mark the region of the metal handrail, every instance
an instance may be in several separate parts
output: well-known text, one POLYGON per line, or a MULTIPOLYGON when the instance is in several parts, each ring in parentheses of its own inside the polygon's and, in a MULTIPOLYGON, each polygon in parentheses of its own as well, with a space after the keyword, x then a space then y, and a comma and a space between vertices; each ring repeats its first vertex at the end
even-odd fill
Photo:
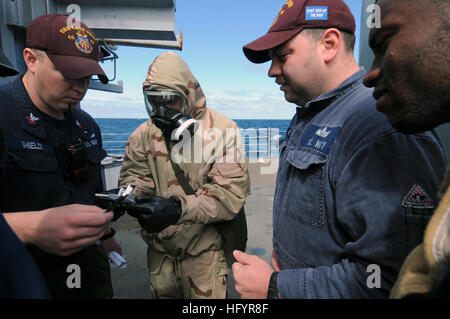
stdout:
POLYGON ((106 140, 108 141, 103 141, 103 143, 125 143, 128 142, 124 140, 122 141, 112 141, 106 140))
POLYGON ((107 136, 122 135, 127 135, 132 133, 105 133, 103 134, 102 132, 102 136, 107 136))
MULTIPOLYGON (((244 143, 244 147, 247 154, 263 154, 269 156, 273 153, 273 147, 274 145, 272 141, 271 134, 273 128, 263 128, 255 129, 249 128, 251 129, 240 129, 240 131, 248 130, 252 131, 259 132, 267 130, 269 134, 267 135, 259 135, 253 136, 245 135, 243 136, 244 142, 248 137, 249 143, 244 143), (264 150, 254 150, 254 146, 260 146, 262 145, 264 146, 264 150), (255 143, 250 144, 250 138, 251 140, 257 139, 260 140, 260 143, 254 144, 255 143), (265 142, 261 141, 263 139, 267 140, 265 142)), ((103 140, 103 145, 110 143, 113 144, 127 143, 127 140, 103 140)), ((117 152, 126 151, 126 148, 106 148, 104 147, 106 151, 110 152, 111 151, 117 152)), ((105 133, 101 136, 110 136, 127 135, 131 135, 131 131, 130 133, 105 133)), ((278 130, 278 134, 286 134, 288 131, 278 130)))

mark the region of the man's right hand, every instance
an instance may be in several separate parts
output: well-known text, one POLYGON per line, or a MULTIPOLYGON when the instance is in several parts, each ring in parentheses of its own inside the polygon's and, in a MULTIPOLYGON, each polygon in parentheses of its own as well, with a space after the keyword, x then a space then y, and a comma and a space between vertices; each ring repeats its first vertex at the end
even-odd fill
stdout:
POLYGON ((74 204, 70 205, 52 208, 41 211, 35 212, 8 213, 3 215, 13 230, 25 245, 33 245, 38 247, 46 252, 62 256, 70 255, 88 246, 93 244, 109 231, 109 223, 113 218, 113 212, 106 213, 103 209, 96 206, 91 206, 74 204))

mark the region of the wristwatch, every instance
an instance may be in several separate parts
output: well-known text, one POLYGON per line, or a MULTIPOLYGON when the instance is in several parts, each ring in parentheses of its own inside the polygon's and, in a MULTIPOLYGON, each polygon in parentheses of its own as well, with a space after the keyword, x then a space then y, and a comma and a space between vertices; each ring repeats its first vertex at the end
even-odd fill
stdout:
POLYGON ((278 292, 277 284, 277 280, 278 272, 273 272, 271 275, 269 283, 268 290, 267 299, 279 299, 278 292))

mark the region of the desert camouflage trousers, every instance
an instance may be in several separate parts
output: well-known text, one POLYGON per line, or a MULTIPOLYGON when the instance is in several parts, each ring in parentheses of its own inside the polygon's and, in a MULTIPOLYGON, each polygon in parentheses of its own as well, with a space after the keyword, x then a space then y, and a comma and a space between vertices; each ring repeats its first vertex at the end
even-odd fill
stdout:
POLYGON ((169 255, 154 251, 149 248, 147 253, 149 274, 150 278, 150 285, 153 294, 153 298, 166 299, 225 299, 227 294, 227 278, 228 270, 223 250, 215 251, 207 251, 196 257, 190 257, 180 260, 169 255))

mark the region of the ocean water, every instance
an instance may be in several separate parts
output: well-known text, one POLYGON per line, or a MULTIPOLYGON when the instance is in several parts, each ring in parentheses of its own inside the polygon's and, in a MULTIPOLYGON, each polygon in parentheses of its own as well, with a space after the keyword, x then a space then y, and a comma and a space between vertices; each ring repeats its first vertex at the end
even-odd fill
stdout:
MULTIPOLYGON (((278 156, 278 143, 285 135, 291 120, 265 120, 255 119, 251 120, 233 119, 240 129, 248 158, 278 156)), ((124 154, 127 140, 133 131, 140 125, 146 121, 146 119, 116 119, 96 118, 95 120, 98 124, 101 130, 103 137, 103 148, 110 154, 124 154)))

